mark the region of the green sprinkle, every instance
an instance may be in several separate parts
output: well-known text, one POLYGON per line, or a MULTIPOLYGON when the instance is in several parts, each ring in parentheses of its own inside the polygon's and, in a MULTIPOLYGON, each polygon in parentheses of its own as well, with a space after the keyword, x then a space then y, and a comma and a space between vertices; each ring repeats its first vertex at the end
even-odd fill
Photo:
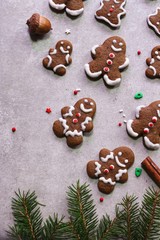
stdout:
POLYGON ((136 167, 135 172, 136 177, 139 177, 140 176, 142 172, 142 168, 137 168, 136 167))
POLYGON ((143 93, 141 92, 137 92, 134 97, 135 99, 139 99, 143 98, 143 93))

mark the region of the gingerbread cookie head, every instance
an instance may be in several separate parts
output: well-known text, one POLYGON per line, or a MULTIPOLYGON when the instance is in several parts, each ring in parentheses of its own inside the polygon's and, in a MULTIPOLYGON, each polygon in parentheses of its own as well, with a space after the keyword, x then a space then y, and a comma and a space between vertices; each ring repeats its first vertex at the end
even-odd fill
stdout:
POLYGON ((75 0, 77 1, 73 0, 49 0, 49 5, 54 9, 57 11, 61 11, 65 10, 67 14, 71 16, 72 17, 76 17, 83 13, 84 9, 84 7, 83 0, 75 0))
POLYGON ((132 165, 134 162, 134 155, 133 151, 129 148, 124 146, 125 147, 121 147, 114 149, 116 150, 111 151, 107 149, 102 149, 99 154, 99 161, 92 160, 88 162, 87 167, 87 172, 90 178, 98 178, 98 187, 100 191, 107 194, 111 193, 114 189, 117 182, 121 183, 125 183, 128 179, 128 170, 132 165))
POLYGON ((156 35, 157 33, 159 37, 160 35, 160 9, 159 7, 157 8, 155 13, 149 15, 147 21, 148 21, 148 25, 152 28, 153 28, 153 29, 156 33, 156 35))
POLYGON ((64 54, 70 54, 71 55, 73 48, 71 42, 70 42, 66 40, 60 40, 62 41, 58 41, 56 45, 57 52, 64 54))
POLYGON ((120 27, 121 23, 121 18, 126 14, 126 10, 124 8, 125 3, 126 5, 126 0, 101 0, 101 5, 99 9, 97 11, 95 15, 95 17, 99 20, 103 21, 109 25, 110 27, 115 28, 120 27))
POLYGON ((153 150, 157 150, 160 146, 160 100, 151 103, 148 107, 142 106, 137 107, 136 112, 136 119, 132 120, 129 120, 127 123, 127 131, 130 136, 136 138, 142 136, 144 141, 144 144, 148 149, 153 150))
POLYGON ((147 70, 146 68, 146 72, 145 72, 147 77, 152 79, 156 78, 160 78, 160 45, 159 45, 155 47, 154 47, 151 53, 151 58, 147 58, 146 61, 146 62, 148 66, 147 70))
POLYGON ((113 87, 120 84, 121 80, 121 71, 128 66, 129 62, 129 60, 126 56, 126 44, 124 40, 120 37, 116 36, 112 37, 108 39, 101 45, 100 46, 96 45, 92 48, 91 52, 93 60, 87 64, 85 64, 85 71, 88 77, 92 79, 98 79, 102 76, 106 85, 113 87))
POLYGON ((83 98, 78 101, 74 106, 67 106, 62 109, 61 112, 62 117, 58 120, 54 122, 53 126, 53 130, 56 136, 59 137, 66 137, 67 143, 69 147, 75 147, 79 145, 83 142, 83 133, 86 132, 91 132, 93 128, 93 118, 95 114, 96 110, 96 104, 94 100, 90 98, 83 98))
POLYGON ((48 56, 43 59, 43 66, 48 69, 53 71, 56 74, 62 76, 66 73, 66 66, 70 65, 72 62, 71 54, 73 49, 71 42, 70 42, 67 40, 62 40, 58 41, 55 47, 55 49, 51 48, 49 51, 48 56))

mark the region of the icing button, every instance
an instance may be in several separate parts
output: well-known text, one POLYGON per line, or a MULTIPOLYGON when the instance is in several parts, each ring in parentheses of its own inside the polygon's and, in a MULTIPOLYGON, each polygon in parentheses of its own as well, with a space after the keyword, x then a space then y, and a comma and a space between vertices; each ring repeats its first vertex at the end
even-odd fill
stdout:
POLYGON ((154 125, 151 121, 148 125, 149 127, 153 127, 154 125))
POLYGON ((81 114, 80 113, 76 113, 76 117, 81 117, 81 114))
POLYGON ((114 165, 111 165, 109 166, 110 170, 114 170, 115 166, 114 168, 114 165))
POLYGON ((115 54, 114 53, 110 53, 109 56, 110 58, 114 58, 115 56, 115 54))
POLYGON ((107 60, 107 63, 108 65, 112 65, 113 63, 111 60, 107 60))
POLYGON ((108 169, 104 169, 104 173, 107 174, 109 173, 109 170, 108 169))
POLYGON ((145 128, 144 131, 144 133, 149 133, 149 129, 147 128, 145 128))
POLYGON ((73 119, 73 123, 75 124, 78 123, 78 119, 74 118, 76 119, 73 119))
POLYGON ((104 72, 109 72, 111 70, 107 67, 105 67, 103 68, 104 72))
POLYGON ((111 7, 109 11, 112 12, 115 10, 112 8, 111 7))
POLYGON ((157 122, 157 117, 155 115, 152 119, 152 122, 155 123, 157 122))

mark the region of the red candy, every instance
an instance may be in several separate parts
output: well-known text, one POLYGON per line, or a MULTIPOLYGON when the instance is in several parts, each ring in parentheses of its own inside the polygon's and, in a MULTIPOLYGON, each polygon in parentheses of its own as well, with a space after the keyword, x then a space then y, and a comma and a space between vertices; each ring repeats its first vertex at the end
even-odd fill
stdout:
POLYGON ((109 166, 110 170, 114 170, 115 166, 114 168, 114 165, 111 165, 109 166))
POLYGON ((155 115, 152 119, 152 122, 155 123, 157 122, 157 117, 155 115))
POLYGON ((115 10, 112 8, 111 7, 109 11, 112 12, 115 10))
POLYGON ((102 197, 100 197, 100 202, 103 202, 104 200, 104 198, 102 197))
POLYGON ((115 56, 115 54, 114 53, 110 53, 109 56, 110 58, 114 58, 115 56))
POLYGON ((104 72, 109 72, 109 68, 108 67, 104 67, 103 71, 104 69, 104 72))
POLYGON ((16 128, 14 126, 12 129, 12 132, 15 132, 16 130, 16 128))
POLYGON ((148 125, 149 127, 153 127, 154 125, 151 121, 148 125))
POLYGON ((112 65, 113 63, 111 60, 107 60, 107 63, 108 65, 112 65))
POLYGON ((121 125, 122 127, 122 123, 118 123, 119 128, 121 125))
POLYGON ((48 113, 48 114, 52 112, 51 109, 52 108, 46 108, 46 113, 48 113))
POLYGON ((141 55, 141 51, 139 49, 137 52, 138 55, 141 55))
POLYGON ((73 119, 73 123, 76 123, 74 124, 78 123, 78 119, 74 118, 76 119, 73 119))
POLYGON ((149 129, 147 128, 145 128, 144 131, 144 133, 149 133, 149 129))
POLYGON ((104 173, 107 174, 109 173, 109 170, 108 169, 104 169, 104 173))
POLYGON ((81 114, 80 113, 76 113, 76 117, 81 117, 81 114))

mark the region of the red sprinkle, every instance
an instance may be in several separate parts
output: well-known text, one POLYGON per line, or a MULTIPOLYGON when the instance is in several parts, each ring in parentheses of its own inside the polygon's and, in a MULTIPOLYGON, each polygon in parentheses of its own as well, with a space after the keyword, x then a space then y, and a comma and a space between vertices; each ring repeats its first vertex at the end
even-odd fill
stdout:
POLYGON ((109 170, 108 169, 104 169, 104 173, 107 174, 109 173, 109 170))
POLYGON ((100 202, 103 202, 104 200, 104 198, 102 197, 100 197, 100 202))
POLYGON ((139 49, 137 52, 138 55, 141 55, 141 51, 139 49))
POLYGON ((12 129, 12 132, 15 132, 16 130, 16 128, 14 126, 12 129))
POLYGON ((76 123, 74 124, 78 123, 78 119, 74 118, 76 119, 73 119, 73 123, 76 123))
POLYGON ((46 108, 46 113, 50 114, 52 112, 51 108, 46 108))
POLYGON ((76 117, 81 117, 81 113, 76 113, 76 117))
POLYGON ((74 90, 74 95, 77 95, 78 91, 76 90, 74 90))
POLYGON ((112 12, 115 10, 112 8, 111 7, 109 11, 112 12))
POLYGON ((109 166, 110 170, 114 170, 115 166, 114 168, 114 165, 111 165, 109 166))
POLYGON ((118 124, 119 127, 123 125, 122 124, 120 121, 118 124))

